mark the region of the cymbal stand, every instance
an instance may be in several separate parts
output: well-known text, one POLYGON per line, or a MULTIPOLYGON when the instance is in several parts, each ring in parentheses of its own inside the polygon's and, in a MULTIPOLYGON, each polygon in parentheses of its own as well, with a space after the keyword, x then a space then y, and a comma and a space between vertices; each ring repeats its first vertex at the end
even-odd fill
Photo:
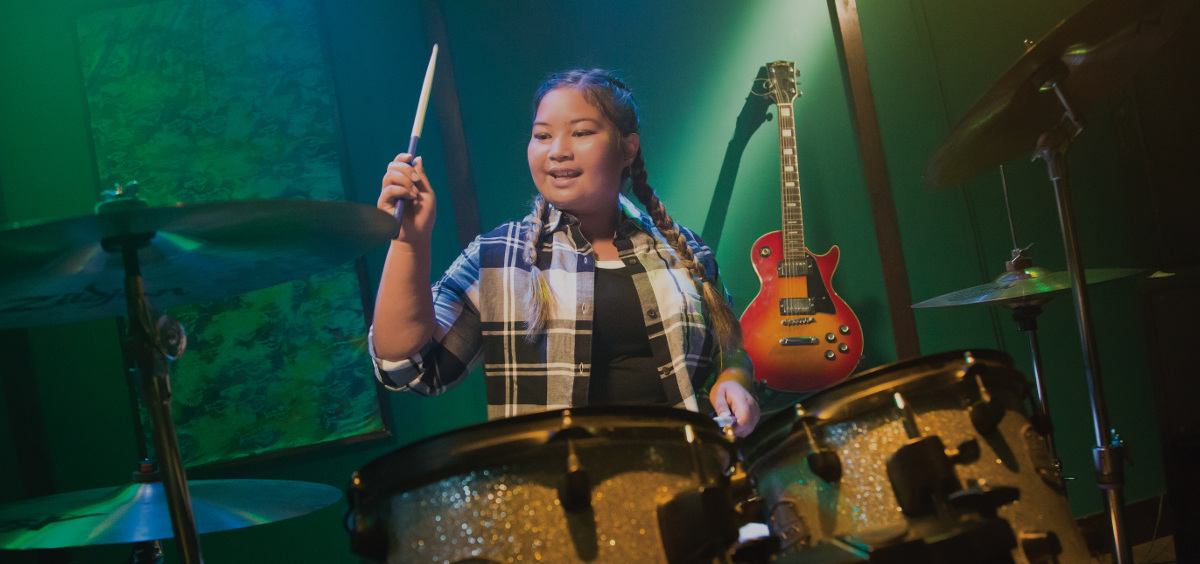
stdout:
POLYGON ((1058 125, 1040 135, 1033 159, 1042 158, 1045 162, 1055 191, 1068 268, 1084 355, 1084 365, 1090 396, 1097 447, 1093 449, 1098 484, 1103 492, 1106 511, 1109 515, 1114 544, 1114 552, 1117 564, 1133 564, 1132 549, 1126 534, 1123 493, 1124 479, 1122 456, 1125 447, 1113 441, 1109 426, 1098 355, 1090 312, 1088 294, 1076 228, 1071 207, 1066 156, 1071 143, 1083 128, 1082 119, 1068 99, 1061 86, 1069 71, 1061 59, 1053 58, 1034 75, 1034 85, 1046 89, 1053 89, 1064 109, 1064 117, 1058 125))
POLYGON ((161 466, 163 482, 178 550, 184 564, 202 564, 196 526, 172 417, 169 375, 169 363, 181 355, 186 345, 186 338, 178 321, 169 315, 156 317, 146 297, 138 259, 138 250, 148 244, 154 233, 143 233, 109 238, 102 241, 102 247, 109 252, 120 252, 123 258, 125 273, 125 293, 129 326, 126 347, 136 362, 140 373, 143 400, 148 410, 153 427, 156 457, 161 466))
POLYGON ((1042 311, 1041 306, 1036 304, 1021 304, 1010 307, 1019 331, 1027 333, 1031 351, 1033 373, 1038 400, 1035 408, 1034 419, 1035 425, 1045 438, 1046 444, 1050 454, 1052 466, 1056 475, 1061 477, 1062 465, 1061 460, 1057 454, 1056 445, 1053 435, 1053 427, 1049 412, 1048 397, 1043 377, 1040 347, 1037 335, 1037 317, 1042 311))

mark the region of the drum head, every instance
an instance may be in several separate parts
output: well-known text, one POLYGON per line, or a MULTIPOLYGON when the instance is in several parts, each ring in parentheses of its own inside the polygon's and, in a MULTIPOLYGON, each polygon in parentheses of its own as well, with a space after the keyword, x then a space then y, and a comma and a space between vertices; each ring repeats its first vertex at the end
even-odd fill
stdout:
POLYGON ((859 414, 893 402, 892 394, 897 391, 906 397, 918 397, 943 391, 946 386, 959 385, 958 371, 968 366, 968 356, 987 368, 984 378, 986 384, 1021 388, 1025 385, 1024 377, 1013 368, 1012 357, 1001 351, 985 349, 951 351, 908 359, 868 370, 812 395, 764 421, 743 443, 742 456, 748 460, 753 460, 775 448, 795 431, 800 431, 798 424, 804 418, 812 425, 830 421, 848 420, 859 414))
POLYGON ((710 417, 677 408, 649 406, 597 406, 542 412, 480 423, 423 439, 373 460, 354 473, 348 495, 360 508, 372 505, 392 495, 473 470, 497 466, 545 453, 546 447, 557 439, 621 440, 658 440, 676 442, 686 442, 690 426, 691 436, 708 450, 717 449, 726 467, 733 456, 733 444, 710 417))

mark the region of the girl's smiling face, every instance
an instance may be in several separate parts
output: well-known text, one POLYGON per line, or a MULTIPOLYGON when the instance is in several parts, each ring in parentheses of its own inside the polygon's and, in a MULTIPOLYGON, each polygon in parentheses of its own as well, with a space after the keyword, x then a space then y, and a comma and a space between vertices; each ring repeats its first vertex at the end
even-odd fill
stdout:
POLYGON ((581 217, 615 213, 624 168, 633 162, 639 146, 638 134, 622 136, 616 127, 606 119, 600 110, 589 103, 578 89, 561 86, 546 93, 538 105, 527 153, 531 174, 539 192, 548 203, 581 217))

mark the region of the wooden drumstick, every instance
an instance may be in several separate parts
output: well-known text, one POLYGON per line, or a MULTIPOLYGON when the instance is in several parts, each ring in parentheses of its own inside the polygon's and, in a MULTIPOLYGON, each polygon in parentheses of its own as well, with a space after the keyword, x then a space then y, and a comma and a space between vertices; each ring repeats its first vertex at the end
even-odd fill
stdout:
MULTIPOLYGON (((410 163, 415 164, 417 146, 422 130, 433 78, 438 49, 438 45, 434 44, 423 82, 407 152, 410 156, 410 163)), ((395 206, 394 216, 399 219, 403 211, 404 199, 397 199, 395 206)))

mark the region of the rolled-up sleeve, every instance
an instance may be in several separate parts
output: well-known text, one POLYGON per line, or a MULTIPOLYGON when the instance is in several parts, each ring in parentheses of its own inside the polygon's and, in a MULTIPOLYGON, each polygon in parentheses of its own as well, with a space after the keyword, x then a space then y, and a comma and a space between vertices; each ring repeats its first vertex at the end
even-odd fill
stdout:
POLYGON ((368 336, 368 347, 374 364, 376 376, 385 387, 394 390, 411 392, 421 395, 436 395, 452 389, 466 376, 481 357, 482 341, 477 303, 479 298, 479 239, 469 245, 432 288, 435 320, 436 325, 433 337, 418 353, 408 359, 393 361, 381 359, 376 355, 373 343, 373 327, 368 336))

